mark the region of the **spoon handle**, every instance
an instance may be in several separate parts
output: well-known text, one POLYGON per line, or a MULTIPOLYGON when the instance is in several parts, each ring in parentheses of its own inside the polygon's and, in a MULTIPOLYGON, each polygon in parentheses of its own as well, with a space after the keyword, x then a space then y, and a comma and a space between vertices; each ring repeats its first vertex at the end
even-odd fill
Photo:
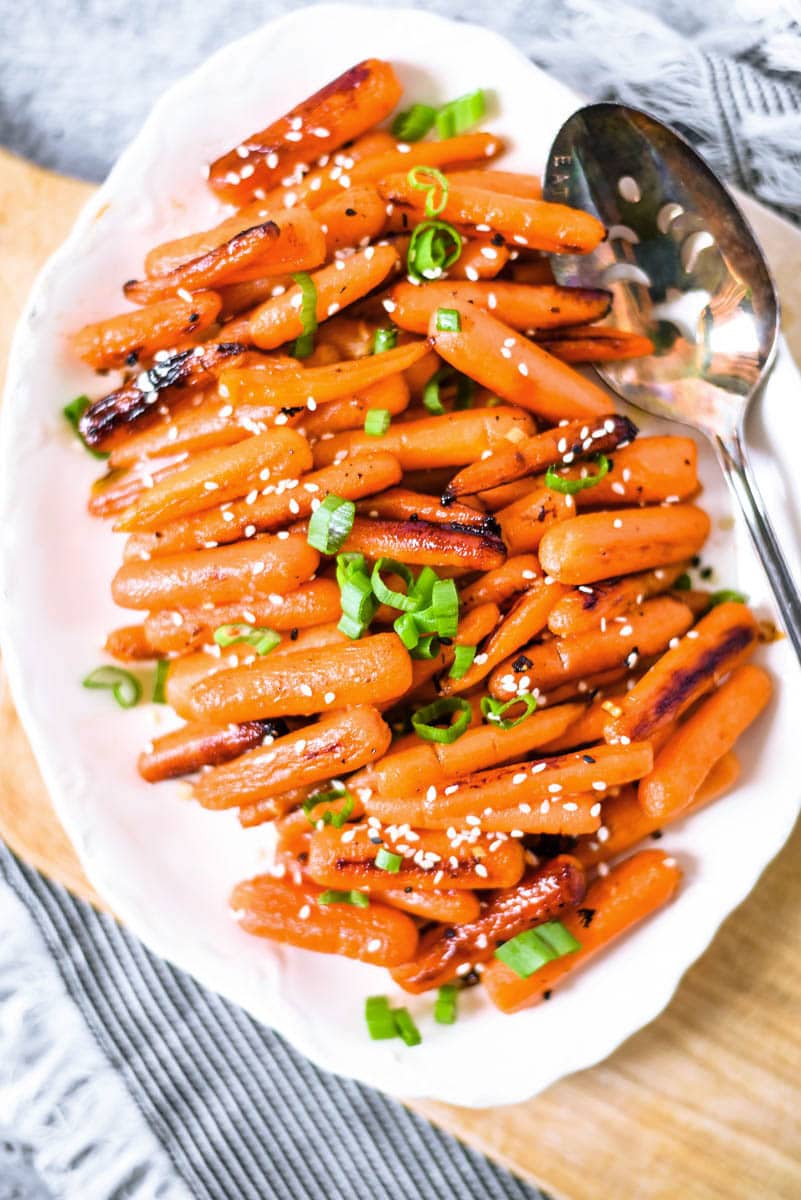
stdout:
POLYGON ((748 462, 739 431, 725 438, 715 438, 715 444, 719 460, 729 485, 740 505, 754 546, 760 558, 773 592, 786 633, 801 662, 801 596, 790 572, 775 533, 766 513, 765 505, 748 462))

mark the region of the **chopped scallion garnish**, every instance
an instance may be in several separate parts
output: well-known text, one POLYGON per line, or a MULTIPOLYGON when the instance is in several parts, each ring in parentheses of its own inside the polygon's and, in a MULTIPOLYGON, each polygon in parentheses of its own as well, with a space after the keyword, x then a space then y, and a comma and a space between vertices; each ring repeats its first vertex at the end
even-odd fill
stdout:
POLYGON ((434 1020, 440 1024, 454 1024, 457 1017, 457 1004, 458 988, 453 984, 445 984, 439 988, 434 1010, 434 1020))
POLYGON ((407 1008, 403 1007, 398 1009, 393 1010, 393 1014, 396 1030, 402 1041, 408 1046, 413 1046, 421 1043, 422 1039, 419 1031, 407 1008))
POLYGON ((97 459, 104 460, 109 458, 109 453, 98 451, 87 445, 80 432, 80 419, 91 404, 90 398, 84 394, 75 398, 62 409, 64 416, 76 435, 89 453, 97 459))
POLYGON ((358 890, 341 891, 332 889, 327 889, 318 896, 318 903, 321 907, 336 904, 346 904, 363 908, 369 907, 369 896, 358 890))
POLYGON ((358 639, 370 624, 379 605, 373 594, 364 555, 357 553, 345 553, 337 556, 336 578, 340 589, 340 600, 343 614, 338 625, 340 631, 353 640, 358 639))
POLYGON ((365 417, 364 430, 368 436, 379 437, 385 435, 390 426, 391 420, 391 415, 389 411, 385 409, 369 409, 365 417))
POLYGON ((460 313, 457 310, 448 308, 438 308, 436 312, 435 324, 437 331, 444 332, 461 332, 461 327, 460 313))
POLYGON ((295 357, 300 359, 308 357, 314 349, 314 335, 318 327, 317 312, 317 288, 310 274, 306 272, 297 272, 292 277, 301 290, 301 302, 299 313, 302 331, 301 335, 295 340, 292 351, 295 357))
POLYGON ((355 503, 332 494, 327 496, 312 514, 308 524, 307 543, 322 553, 330 555, 338 551, 346 540, 352 528, 355 517, 355 503))
POLYGON ((449 676, 450 679, 458 680, 463 678, 474 661, 477 647, 473 645, 458 645, 454 647, 454 657, 449 676))
POLYGON ((451 225, 443 221, 428 220, 418 224, 413 230, 407 253, 407 269, 411 278, 417 281, 437 279, 450 266, 458 260, 462 252, 462 240, 458 231, 451 225))
POLYGON ((105 665, 97 668, 83 679, 82 684, 85 688, 94 689, 110 689, 117 704, 123 708, 130 708, 136 705, 141 697, 142 691, 140 682, 133 674, 119 667, 109 665, 105 665))
POLYGON ((313 793, 302 803, 302 810, 311 824, 316 825, 320 820, 324 824, 339 829, 344 825, 353 812, 355 805, 355 797, 342 785, 326 791, 313 793), (314 811, 322 804, 332 804, 341 800, 342 804, 338 809, 328 808, 319 816, 313 816, 314 811))
POLYGON ((548 467, 545 478, 545 487, 563 494, 573 495, 598 484, 607 474, 611 466, 609 459, 603 454, 599 454, 595 459, 598 469, 596 474, 572 479, 564 478, 557 473, 553 467, 548 467))
POLYGON ((515 728, 530 716, 537 708, 537 701, 531 694, 526 693, 513 697, 505 702, 486 696, 482 697, 480 705, 481 711, 488 723, 492 724, 505 731, 515 728), (504 714, 515 709, 522 704, 525 710, 516 717, 506 718, 504 714))
POLYGON ((472 719, 472 709, 469 701, 456 697, 442 697, 413 714, 411 719, 413 729, 423 740, 445 744, 452 744, 467 730, 472 719), (449 725, 440 724, 447 717, 455 718, 449 725))
POLYGON ((454 137, 473 127, 482 120, 486 112, 485 92, 479 88, 441 106, 437 112, 435 119, 438 136, 443 139, 454 137))
POLYGON ((383 996, 371 996, 365 1000, 365 1018, 370 1037, 374 1040, 382 1040, 391 1039, 397 1036, 395 1019, 387 998, 383 996))
POLYGON ((728 602, 746 604, 748 601, 748 596, 741 592, 731 589, 722 589, 712 594, 710 598, 710 606, 713 607, 728 602))
POLYGON ((395 874, 399 872, 403 860, 401 855, 394 853, 382 846, 378 851, 375 860, 376 867, 389 873, 395 874))
POLYGON ((240 623, 222 625, 216 628, 213 633, 213 639, 215 643, 223 648, 236 644, 245 643, 251 645, 260 656, 268 653, 280 643, 281 639, 279 633, 268 627, 263 627, 240 623))
POLYGON ((437 110, 429 105, 416 103, 409 109, 398 113, 392 122, 391 129, 392 136, 405 143, 412 143, 421 139, 434 126, 437 110))
POLYGON ((413 581, 413 576, 409 567, 391 558, 381 557, 374 565, 371 577, 371 584, 373 593, 378 601, 405 612, 412 612, 419 607, 419 599, 410 592, 413 581), (383 581, 382 575, 385 571, 400 577, 407 584, 407 593, 391 590, 383 581))
POLYGON ((448 181, 444 174, 435 167, 427 166, 415 166, 408 173, 407 178, 408 182, 413 188, 426 191, 425 206, 425 214, 428 219, 438 216, 446 207, 449 188, 448 181))
POLYGON ((504 943, 495 950, 494 956, 505 964, 521 978, 526 979, 547 963, 581 949, 581 945, 564 925, 558 921, 551 921, 524 932, 504 943))
POLYGON ((170 663, 167 659, 157 660, 152 695, 152 701, 155 703, 166 703, 166 697, 165 686, 170 663))
POLYGON ((393 348, 397 345, 398 333, 397 329, 391 328, 380 328, 375 331, 373 342, 373 353, 376 354, 385 352, 393 348))

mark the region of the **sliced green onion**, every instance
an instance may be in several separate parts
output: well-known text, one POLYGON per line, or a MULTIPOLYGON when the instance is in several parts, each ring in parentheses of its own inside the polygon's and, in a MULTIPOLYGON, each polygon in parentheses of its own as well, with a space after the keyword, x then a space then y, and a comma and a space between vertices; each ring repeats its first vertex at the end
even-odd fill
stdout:
POLYGON ((327 889, 318 896, 318 905, 325 906, 336 904, 346 904, 363 908, 369 907, 369 896, 358 890, 341 891, 332 889, 327 889))
POLYGON ((472 407, 476 387, 475 381, 467 376, 457 372, 457 387, 456 396, 454 402, 454 411, 460 411, 465 410, 472 407))
POLYGON ((439 987, 434 1010, 434 1020, 440 1024, 454 1024, 457 1018, 457 1004, 458 988, 452 984, 447 984, 439 987))
POLYGON ((393 1010, 393 1015, 396 1031, 398 1035, 407 1046, 413 1046, 421 1043, 422 1039, 419 1031, 407 1008, 403 1007, 398 1009, 393 1010))
POLYGON ((394 620, 393 627, 406 649, 411 651, 418 645, 420 638, 420 631, 413 614, 409 612, 406 612, 394 620))
POLYGON ((473 645, 458 645, 454 647, 454 660, 449 674, 449 678, 456 680, 462 679, 472 664, 476 654, 477 647, 473 645))
POLYGON ((425 633, 435 633, 440 637, 455 637, 458 629, 459 597, 455 583, 452 579, 438 580, 433 584, 430 604, 426 609, 414 611, 414 619, 419 629, 425 633))
POLYGON ((456 382, 456 394, 453 406, 455 410, 463 410, 471 407, 475 389, 475 382, 467 376, 455 371, 451 367, 446 365, 436 372, 424 387, 422 400, 424 407, 430 412, 436 415, 441 414, 446 411, 441 399, 440 392, 441 387, 454 381, 456 382))
POLYGON ((332 494, 327 496, 312 514, 308 524, 307 543, 322 553, 330 555, 338 551, 349 535, 355 518, 355 503, 332 494))
POLYGON ((299 314, 302 330, 302 334, 295 340, 292 352, 295 357, 300 359, 308 357, 314 349, 314 335, 318 327, 317 314, 317 288, 310 274, 306 272, 293 273, 292 277, 301 290, 302 299, 299 314))
POLYGON ((167 659, 157 660, 152 695, 152 701, 155 703, 166 703, 166 699, 165 686, 170 663, 167 659))
POLYGON ((484 90, 479 88, 441 106, 436 114, 435 121, 438 136, 443 139, 454 137, 473 127, 482 120, 486 112, 486 102, 484 90))
POLYGON ((537 700, 530 694, 526 693, 512 698, 505 702, 486 696, 482 697, 480 709, 487 722, 496 726, 505 731, 515 728, 537 710, 537 700), (525 710, 521 715, 511 718, 505 718, 505 713, 515 708, 521 704, 525 705, 525 710))
POLYGON ((468 729, 472 718, 472 709, 469 701, 456 697, 442 697, 414 713, 411 718, 413 730, 424 740, 444 744, 452 744, 468 729), (437 724, 447 717, 452 717, 458 713, 450 725, 437 724))
POLYGON ((435 570, 428 566, 422 568, 408 594, 418 600, 420 609, 431 603, 433 588, 434 584, 439 580, 435 570))
POLYGON ((354 810, 355 804, 355 797, 343 786, 339 788, 333 788, 327 791, 313 793, 303 802, 302 809, 311 825, 315 825, 320 821, 337 829, 342 828, 354 810), (319 817, 312 816, 314 810, 322 804, 331 804, 339 800, 343 800, 342 806, 338 809, 328 809, 319 817))
POLYGON ((337 556, 336 578, 340 589, 340 600, 343 614, 337 627, 352 640, 358 639, 370 624, 377 610, 378 604, 373 595, 364 555, 357 553, 344 553, 337 556))
POLYGON ((375 859, 375 865, 380 869, 394 874, 399 872, 403 861, 402 856, 389 851, 385 847, 381 847, 378 852, 375 859))
POLYGON ((368 409, 365 418, 364 427, 364 431, 368 436, 379 437, 385 435, 391 424, 391 415, 388 409, 368 409))
POLYGON ((390 327, 388 328, 380 328, 375 331, 373 342, 373 354, 383 353, 397 346, 398 332, 396 328, 390 327))
POLYGON ((280 643, 281 637, 277 632, 270 628, 239 623, 222 625, 214 630, 213 639, 215 643, 223 648, 238 643, 246 643, 252 645, 259 655, 266 655, 280 643))
POLYGON ((101 460, 108 459, 109 454, 95 450, 87 445, 81 434, 79 424, 81 418, 91 403, 90 398, 84 394, 75 398, 63 408, 63 415, 87 451, 94 457, 101 460))
POLYGON ((395 1019, 386 996, 373 996, 367 998, 365 1002, 365 1019, 371 1039, 376 1040, 382 1040, 394 1038, 397 1034, 395 1019))
POLYGON ((598 454, 594 460, 599 468, 595 475, 589 475, 583 478, 566 479, 557 474, 553 467, 548 468, 545 478, 545 487, 563 494, 573 495, 586 489, 594 487, 606 476, 611 466, 609 459, 603 454, 598 454))
POLYGON ((407 253, 407 269, 411 278, 417 281, 436 279, 450 266, 458 260, 462 252, 462 240, 458 231, 447 222, 430 220, 420 223, 413 230, 407 253))
POLYGON ((412 595, 408 594, 413 582, 413 575, 408 566, 388 557, 382 557, 375 563, 371 576, 371 584, 373 593, 378 601, 405 612, 411 612, 419 608, 419 600, 412 595), (403 593, 392 590, 385 584, 381 576, 383 570, 400 576, 407 585, 407 593, 403 593))
POLYGON ((692 581, 690 576, 687 572, 683 572, 675 581, 672 587, 676 590, 690 590, 692 587, 692 581))
POLYGON ((436 416, 446 412, 440 396, 440 387, 449 374, 449 369, 445 367, 436 372, 424 387, 422 399, 425 409, 436 416))
POLYGON ((731 602, 745 604, 748 602, 748 596, 741 592, 731 589, 722 589, 712 594, 710 598, 710 606, 713 607, 727 602, 731 602))
POLYGON ((426 191, 425 206, 425 214, 427 218, 433 218, 440 214, 446 206, 447 202, 449 187, 448 181, 444 174, 435 167, 427 166, 415 166, 408 172, 407 177, 408 182, 413 188, 426 191), (437 188, 441 189, 437 198, 437 188))
POLYGON ((428 105, 415 103, 412 107, 397 114, 391 125, 391 132, 394 137, 403 142, 412 143, 421 139, 434 125, 437 113, 436 109, 428 105))
POLYGON ((581 949, 581 945, 560 921, 551 921, 520 934, 498 947, 493 955, 503 962, 521 978, 528 978, 548 962, 552 961, 581 949))
POLYGON ((120 707, 128 709, 136 705, 141 697, 142 691, 140 682, 133 674, 119 667, 109 665, 105 665, 97 668, 83 679, 82 686, 91 689, 111 689, 114 698, 120 707))
POLYGON ((415 647, 410 650, 410 654, 413 659, 422 660, 430 660, 435 658, 439 654, 441 646, 440 640, 436 634, 430 634, 419 639, 415 647))
POLYGON ((459 312, 455 309, 443 308, 438 308, 436 312, 436 319, 435 326, 438 331, 446 332, 461 332, 461 324, 459 312))

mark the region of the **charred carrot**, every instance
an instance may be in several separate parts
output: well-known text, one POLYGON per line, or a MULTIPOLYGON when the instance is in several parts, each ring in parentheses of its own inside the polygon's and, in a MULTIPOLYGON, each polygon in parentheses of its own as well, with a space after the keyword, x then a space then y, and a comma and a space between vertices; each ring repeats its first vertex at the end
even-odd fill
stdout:
POLYGON ((531 257, 522 257, 511 264, 510 275, 514 282, 534 286, 553 284, 555 281, 549 258, 545 255, 531 257))
POLYGON ((518 593, 525 590, 543 576, 536 554, 515 556, 507 559, 503 565, 488 572, 479 579, 462 589, 460 596, 460 606, 463 611, 468 611, 480 604, 491 602, 502 605, 518 593))
POLYGON ((520 499, 499 510, 495 515, 501 530, 502 537, 509 553, 517 556, 537 549, 549 528, 560 522, 568 521, 575 513, 572 497, 544 487, 534 487, 520 499))
POLYGON ((491 312, 501 321, 519 331, 548 328, 559 325, 599 319, 609 311, 610 294, 598 289, 558 287, 554 285, 533 287, 501 281, 491 283, 474 283, 430 282, 421 287, 405 282, 397 284, 389 294, 395 305, 393 320, 400 327, 415 333, 427 333, 431 318, 438 308, 464 304, 491 312))
MULTIPOLYGON (((578 587, 564 594, 549 614, 548 629, 559 637, 575 636, 599 628, 602 622, 608 622, 626 614, 646 600, 669 591, 676 579, 689 568, 689 561, 578 587)), ((686 604, 686 593, 674 594, 675 598, 686 604)))
POLYGON ((135 365, 141 359, 149 359, 158 351, 174 347, 178 341, 202 331, 214 323, 220 311, 221 299, 215 292, 205 291, 197 293, 189 299, 171 298, 85 326, 71 337, 71 343, 75 353, 96 370, 135 365))
POLYGON ((482 570, 496 567, 504 561, 505 551, 503 543, 495 532, 482 528, 465 528, 458 525, 438 523, 422 520, 394 521, 356 517, 342 549, 347 552, 359 552, 374 560, 384 556, 402 559, 406 564, 463 568, 469 570, 482 570))
POLYGON ((393 487, 379 495, 374 496, 357 505, 357 512, 366 516, 391 520, 422 520, 439 523, 443 522, 478 530, 487 529, 492 532, 495 527, 492 521, 480 508, 457 503, 445 506, 435 497, 401 487, 393 487))
POLYGON ((261 744, 269 733, 269 723, 258 721, 220 727, 207 722, 192 722, 175 731, 158 737, 139 755, 138 772, 147 782, 155 782, 192 773, 204 767, 214 766, 235 759, 246 751, 261 744))
POLYGON ((603 326, 589 326, 584 329, 549 330, 535 336, 538 344, 563 362, 574 364, 609 361, 619 361, 632 358, 648 356, 654 353, 654 344, 649 337, 621 330, 616 330, 603 326))

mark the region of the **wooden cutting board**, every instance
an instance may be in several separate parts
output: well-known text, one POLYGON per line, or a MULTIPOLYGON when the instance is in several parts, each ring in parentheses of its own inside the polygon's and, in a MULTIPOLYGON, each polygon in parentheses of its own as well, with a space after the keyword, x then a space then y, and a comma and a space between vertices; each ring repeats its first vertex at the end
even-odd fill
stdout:
MULTIPOLYGON (((473 1112, 427 1101, 412 1107, 563 1200, 723 1200, 800 1200, 801 1184, 801 828, 797 830, 744 905, 725 924, 710 950, 687 974, 668 1010, 600 1065, 562 1081, 528 1103, 473 1112)), ((4 368, 12 328, 37 269, 66 234, 78 210, 94 189, 89 185, 45 172, 0 151, 0 374, 4 368)), ((0 679, 0 834, 21 857, 90 902, 102 907, 56 817, 10 699, 0 679)), ((772 263, 784 301, 785 329, 797 359, 801 362, 801 233, 761 207, 742 198, 772 263)))

